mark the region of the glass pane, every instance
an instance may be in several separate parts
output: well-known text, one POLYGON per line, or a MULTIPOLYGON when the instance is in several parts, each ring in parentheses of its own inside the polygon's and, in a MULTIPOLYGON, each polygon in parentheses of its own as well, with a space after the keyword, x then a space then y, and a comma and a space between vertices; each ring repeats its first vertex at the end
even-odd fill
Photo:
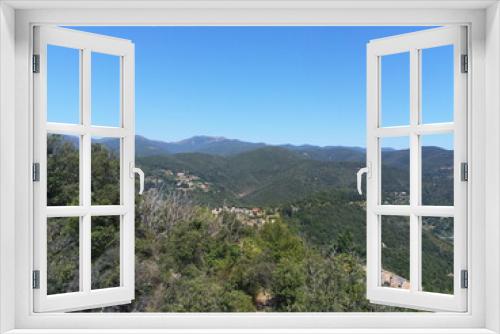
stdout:
POLYGON ((66 217, 62 218, 47 218, 47 294, 55 294, 79 291, 79 217, 66 217))
POLYGON ((80 138, 77 136, 54 134, 47 134, 47 206, 60 206, 79 205, 79 154, 80 138))
POLYGON ((409 275, 410 267, 410 246, 409 242, 410 230, 410 219, 406 216, 382 216, 381 219, 381 255, 382 253, 381 262, 382 266, 381 277, 381 285, 387 287, 409 289, 410 287, 409 275))
POLYGON ((49 45, 47 47, 47 120, 50 122, 69 123, 76 124, 80 122, 80 50, 57 46, 49 45))
POLYGON ((423 291, 452 294, 453 293, 454 263, 453 259, 454 245, 454 229, 453 218, 431 217, 422 217, 422 287, 423 291))
POLYGON ((121 65, 119 56, 110 55, 92 52, 92 66, 91 101, 92 114, 91 116, 93 125, 120 127, 121 90, 120 79, 121 72, 120 69, 121 65))
POLYGON ((390 126, 394 126, 409 125, 410 119, 410 61, 409 52, 383 56, 381 58, 381 93, 380 97, 381 103, 381 126, 385 127, 390 126))
POLYGON ((422 205, 436 205, 453 206, 454 202, 454 167, 453 134, 441 134, 439 135, 429 135, 421 136, 422 162, 422 205))
POLYGON ((91 167, 92 205, 120 205, 120 138, 98 138, 94 137, 92 140, 91 167))
POLYGON ((410 172, 409 161, 410 157, 409 144, 409 137, 392 137, 388 138, 380 138, 382 169, 381 200, 381 204, 389 205, 409 205, 410 191, 409 185, 410 181, 410 172))
POLYGON ((92 264, 91 275, 91 289, 100 289, 120 286, 120 216, 98 216, 92 217, 91 226, 92 231, 91 234, 91 260, 92 264))
POLYGON ((422 73, 421 94, 422 112, 421 110, 422 123, 453 122, 454 96, 454 66, 453 45, 445 46, 421 50, 422 73))

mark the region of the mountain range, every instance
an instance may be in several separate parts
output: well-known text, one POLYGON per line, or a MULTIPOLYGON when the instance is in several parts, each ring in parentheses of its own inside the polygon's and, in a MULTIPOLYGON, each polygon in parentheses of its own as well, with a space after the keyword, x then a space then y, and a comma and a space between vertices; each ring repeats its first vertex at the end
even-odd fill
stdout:
POLYGON ((169 155, 181 153, 202 153, 226 157, 266 147, 277 147, 284 148, 302 155, 306 158, 323 161, 363 161, 365 154, 364 148, 356 147, 334 146, 327 146, 323 147, 310 145, 299 145, 301 146, 287 144, 283 145, 270 145, 263 143, 255 143, 221 137, 201 136, 196 136, 176 142, 166 142, 148 139, 137 134, 136 139, 136 157, 142 157, 160 155, 169 155))
MULTIPOLYGON (((365 164, 365 149, 357 147, 332 146, 322 147, 310 145, 282 145, 274 146, 261 143, 253 143, 219 137, 198 136, 172 143, 150 140, 141 136, 136 136, 137 164, 153 179, 164 179, 163 174, 168 170, 176 173, 185 172, 199 177, 212 185, 209 193, 202 192, 198 195, 204 203, 219 204, 224 201, 242 205, 278 205, 303 198, 317 192, 335 189, 355 189, 356 171, 365 164)), ((453 164, 453 151, 443 149, 438 147, 427 146, 422 148, 424 162, 422 173, 425 176, 423 190, 429 197, 450 198, 452 190, 452 174, 450 170, 453 164)), ((409 192, 409 151, 384 148, 382 153, 384 192, 409 192)), ((113 148, 109 143, 102 143, 113 148)))
MULTIPOLYGON (((241 205, 277 205, 307 197, 314 193, 336 189, 355 190, 356 172, 365 165, 366 149, 358 147, 299 145, 271 145, 263 143, 255 143, 221 137, 197 136, 175 142, 165 142, 148 139, 142 136, 136 136, 136 153, 137 163, 148 175, 147 182, 153 178, 166 180, 161 174, 169 170, 176 173, 183 172, 198 176, 204 181, 211 184, 211 191, 197 194, 202 202, 216 205, 225 202, 241 205)), ((427 204, 451 205, 453 196, 453 151, 433 146, 424 146, 422 150, 422 192, 425 196, 427 204)), ((382 148, 382 173, 383 191, 389 194, 409 193, 409 149, 382 148)), ((101 144, 113 151, 117 152, 119 148, 119 140, 105 138, 93 139, 93 143, 101 144)), ((65 136, 65 140, 77 145, 75 137, 65 136)))
POLYGON ((138 158, 137 163, 151 179, 164 179, 163 185, 166 186, 164 175, 167 170, 177 173, 188 173, 199 177, 211 185, 211 191, 207 193, 201 192, 198 197, 204 203, 220 204, 224 202, 240 205, 253 205, 262 206, 277 205, 302 198, 315 192, 333 189, 347 188, 354 189, 355 173, 361 166, 362 162, 340 161, 334 162, 309 159, 297 153, 281 147, 263 147, 257 149, 229 156, 214 155, 203 153, 180 153, 172 155, 160 155, 138 158))

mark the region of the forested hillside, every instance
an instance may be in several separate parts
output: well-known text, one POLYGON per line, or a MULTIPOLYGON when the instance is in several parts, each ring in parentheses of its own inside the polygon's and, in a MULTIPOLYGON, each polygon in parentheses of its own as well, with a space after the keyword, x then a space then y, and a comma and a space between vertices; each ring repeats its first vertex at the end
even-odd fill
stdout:
POLYGON ((361 162, 338 162, 334 163, 307 159, 296 153, 283 148, 273 147, 266 147, 228 157, 224 157, 197 153, 168 155, 140 158, 137 163, 142 166, 152 182, 167 188, 172 185, 171 178, 164 172, 169 171, 176 173, 186 173, 198 176, 213 186, 209 193, 197 192, 196 197, 204 204, 222 205, 224 201, 227 205, 272 206, 303 198, 310 194, 335 188, 348 188, 353 189, 355 185, 355 176, 352 171, 361 168, 361 162))
MULTIPOLYGON (((355 172, 365 163, 357 158, 365 153, 359 149, 334 149, 343 152, 344 162, 337 153, 334 158, 320 149, 308 147, 309 153, 305 154, 303 149, 260 145, 253 149, 233 154, 181 153, 165 153, 143 156, 136 161, 146 174, 146 190, 144 196, 136 196, 136 299, 129 305, 106 308, 102 311, 195 312, 299 311, 304 312, 351 311, 382 311, 395 309, 370 304, 365 295, 366 214, 364 199, 355 192, 355 172)), ((439 219, 427 219, 424 223, 423 236, 425 269, 423 278, 424 290, 449 293, 452 289, 453 255, 453 223, 439 219)), ((51 293, 78 290, 78 224, 67 218, 58 218, 49 229, 49 286, 51 293)), ((51 135, 48 144, 48 202, 63 205, 78 201, 78 151, 74 143, 61 136, 51 135)), ((119 224, 114 224, 111 217, 96 217, 92 229, 93 288, 116 286, 120 280, 116 254, 119 248, 119 224)), ((92 147, 93 197, 96 203, 112 203, 116 202, 119 162, 115 148, 107 142, 95 142, 92 147)), ((384 269, 408 280, 408 232, 404 221, 395 221, 383 234, 385 261, 384 269)), ((405 201, 408 174, 407 151, 384 151, 385 166, 383 178, 397 180, 384 186, 390 201, 405 201)), ((436 200, 449 201, 450 190, 438 193, 434 190, 451 182, 449 170, 450 152, 438 148, 424 149, 424 154, 432 154, 434 164, 426 169, 427 182, 423 190, 434 193, 436 200)))

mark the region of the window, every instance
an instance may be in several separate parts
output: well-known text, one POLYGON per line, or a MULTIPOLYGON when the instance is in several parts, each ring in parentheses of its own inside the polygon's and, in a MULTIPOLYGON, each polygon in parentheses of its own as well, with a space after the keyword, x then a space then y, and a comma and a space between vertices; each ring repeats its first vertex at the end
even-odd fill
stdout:
MULTIPOLYGON (((394 3, 395 8, 376 2, 363 9, 366 4, 352 4, 357 8, 338 8, 346 3, 300 4, 309 8, 285 8, 289 3, 279 4, 280 9, 255 8, 256 3, 249 4, 253 10, 240 10, 235 8, 191 9, 169 8, 178 4, 165 3, 157 4, 134 2, 126 5, 138 6, 133 9, 118 8, 124 4, 113 2, 105 2, 111 9, 97 8, 105 5, 86 2, 71 4, 72 8, 57 8, 57 4, 45 2, 26 2, 8 1, 1 6, 0 35, 2 121, 0 125, 2 129, 0 177, 3 185, 11 185, 8 190, 3 186, 0 203, 3 222, 0 247, 2 274, 1 301, 16 308, 0 308, 3 329, 29 329, 36 332, 38 328, 78 329, 120 328, 135 332, 148 328, 253 328, 283 329, 288 328, 365 328, 366 332, 374 328, 390 328, 399 332, 435 327, 444 332, 455 332, 459 327, 471 331, 497 330, 497 257, 498 249, 496 223, 498 216, 496 180, 498 131, 495 113, 497 100, 498 77, 496 69, 498 54, 496 50, 498 7, 490 2, 439 2, 440 9, 424 6, 436 6, 413 1, 405 4, 394 3), (31 66, 32 44, 32 24, 89 25, 186 25, 240 24, 244 25, 281 24, 285 23, 291 25, 323 25, 378 24, 382 25, 421 24, 439 25, 468 22, 469 31, 468 118, 469 175, 468 190, 468 250, 469 288, 467 292, 467 313, 446 313, 358 314, 241 314, 235 315, 129 314, 125 315, 69 313, 65 314, 33 313, 33 295, 31 278, 33 266, 33 221, 31 168, 33 140, 31 66), (322 5, 326 8, 314 9, 309 7, 322 5), (144 6, 156 6, 149 9, 136 9, 144 6), (15 248, 15 262, 10 260, 15 248), (13 188, 16 195, 9 197, 13 188)), ((436 235, 448 237, 450 229, 445 227, 443 231, 435 231, 436 235)), ((449 226, 449 217, 441 217, 443 226, 449 226)), ((424 122, 439 122, 443 119, 425 119, 424 122)), ((426 143, 437 143, 432 139, 426 143)))
POLYGON ((134 46, 129 41, 53 27, 36 27, 35 32, 35 51, 41 63, 34 63, 35 81, 35 124, 34 181, 35 210, 34 307, 36 312, 55 311, 68 311, 130 302, 134 297, 134 173, 138 170, 134 166, 134 116, 133 103, 134 46), (113 151, 103 149, 103 145, 112 145, 113 151))
POLYGON ((367 159, 369 170, 367 188, 367 225, 368 231, 367 270, 368 298, 375 302, 434 310, 465 311, 467 299, 466 287, 462 281, 467 272, 467 247, 466 198, 467 184, 465 176, 467 163, 466 132, 467 75, 462 58, 467 56, 465 28, 457 27, 435 29, 371 41, 367 48, 368 74, 368 136, 367 159), (428 272, 432 270, 429 260, 429 239, 451 240, 447 247, 453 248, 453 257, 440 266, 446 269, 441 272, 439 281, 444 285, 430 287, 428 272), (406 165, 404 182, 398 184, 396 175, 385 172, 393 163, 406 165), (445 159, 439 159, 431 152, 438 146, 447 147, 449 151, 445 159), (391 95, 395 83, 405 86, 408 93, 401 96, 391 95), (396 160, 385 148, 396 146, 405 148, 396 160), (398 262, 402 262, 406 265, 404 272, 394 273, 390 270, 398 262), (440 57, 440 67, 429 68, 431 57, 440 57), (403 242, 396 240, 395 235, 404 235, 403 242), (429 169, 439 171, 435 176, 430 176, 429 169), (393 284, 392 280, 402 281, 406 284, 393 284), (442 180, 440 187, 434 178, 442 180), (397 143, 387 146, 387 142, 397 143))

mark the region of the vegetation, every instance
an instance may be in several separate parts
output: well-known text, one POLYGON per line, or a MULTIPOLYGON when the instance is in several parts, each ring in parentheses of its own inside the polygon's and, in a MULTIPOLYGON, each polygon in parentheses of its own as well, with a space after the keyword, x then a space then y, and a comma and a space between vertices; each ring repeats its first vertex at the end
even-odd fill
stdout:
POLYGON ((165 190, 175 190, 175 182, 165 176, 165 170, 169 170, 175 173, 187 171, 202 178, 212 184, 213 190, 209 193, 199 193, 195 196, 199 203, 214 206, 224 203, 228 205, 245 206, 278 206, 285 203, 304 198, 317 192, 343 188, 354 189, 355 183, 355 175, 352 171, 361 168, 362 162, 330 162, 307 159, 296 153, 283 148, 275 147, 264 147, 251 151, 227 157, 197 153, 182 153, 174 155, 165 155, 140 158, 138 162, 150 178, 160 182, 155 184, 150 182, 149 186, 161 186, 165 190))
POLYGON ((49 135, 47 139, 47 205, 51 206, 79 205, 79 153, 78 146, 74 143, 59 135, 49 135))
POLYGON ((79 231, 79 218, 73 217, 69 218, 49 218, 47 222, 47 294, 53 294, 69 292, 74 292, 79 290, 79 241, 78 237, 79 231))
MULTIPOLYGON (((260 147, 250 150, 234 155, 212 155, 194 152, 142 157, 137 161, 147 174, 145 195, 136 197, 136 298, 131 304, 105 308, 97 311, 197 312, 241 312, 274 311, 319 312, 347 311, 393 311, 397 309, 372 304, 365 298, 366 214, 364 200, 353 191, 355 171, 362 165, 360 161, 351 161, 360 151, 341 151, 348 161, 336 161, 329 152, 308 148, 309 155, 282 147, 260 147)), ((78 290, 78 218, 54 218, 48 229, 49 294, 78 290)), ((453 225, 448 219, 426 218, 423 222, 423 286, 426 291, 451 292, 453 287, 453 225)), ((52 135, 48 137, 48 205, 78 205, 78 145, 64 136, 52 135)), ((119 217, 92 217, 92 289, 119 286, 119 217)), ((92 204, 115 204, 119 202, 119 160, 114 147, 103 142, 92 142, 92 204)), ((409 226, 401 219, 390 217, 383 221, 383 269, 409 279, 409 226)), ((405 185, 405 154, 395 150, 383 161, 391 161, 384 168, 397 182, 386 185, 387 195, 396 200, 402 199, 399 185, 405 185)), ((427 170, 431 176, 444 170, 437 160, 427 170)), ((433 184, 425 184, 426 190, 442 186, 441 178, 431 177, 433 184)), ((224 153, 232 149, 226 145, 224 153)))
POLYGON ((215 218, 206 208, 200 207, 193 208, 193 204, 187 196, 177 194, 161 195, 151 188, 138 203, 136 254, 136 298, 132 304, 111 308, 111 310, 132 311, 195 312, 214 312, 293 311, 310 312, 343 311, 378 311, 391 309, 370 304, 365 297, 365 277, 364 268, 358 255, 352 251, 339 251, 332 248, 328 253, 310 244, 282 219, 259 226, 248 226, 239 221, 234 214, 224 214, 215 218))

